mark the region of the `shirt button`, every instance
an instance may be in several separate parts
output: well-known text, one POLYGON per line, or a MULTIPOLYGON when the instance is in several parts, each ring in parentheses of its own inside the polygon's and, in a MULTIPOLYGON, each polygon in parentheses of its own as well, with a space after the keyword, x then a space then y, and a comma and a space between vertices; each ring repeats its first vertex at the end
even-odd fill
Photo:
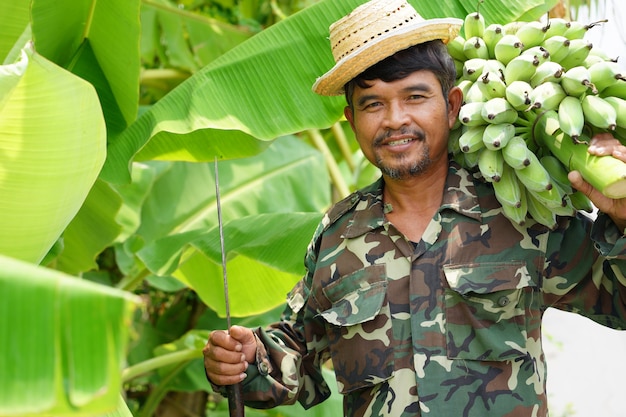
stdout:
POLYGON ((267 363, 263 362, 262 361, 259 365, 259 369, 261 374, 263 375, 267 375, 269 370, 269 367, 267 363))
POLYGON ((508 297, 507 296, 503 296, 499 298, 498 303, 499 306, 503 307, 509 304, 510 301, 508 297))

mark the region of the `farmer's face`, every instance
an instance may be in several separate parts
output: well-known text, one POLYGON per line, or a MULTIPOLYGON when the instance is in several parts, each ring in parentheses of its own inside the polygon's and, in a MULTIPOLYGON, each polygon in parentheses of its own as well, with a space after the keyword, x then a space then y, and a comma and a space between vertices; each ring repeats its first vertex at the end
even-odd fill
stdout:
POLYGON ((356 138, 365 156, 389 178, 400 179, 417 176, 430 169, 434 164, 447 163, 447 142, 450 130, 455 122, 462 99, 461 91, 453 87, 448 97, 444 97, 437 77, 430 71, 420 70, 402 79, 390 82, 379 80, 368 81, 368 88, 355 87, 353 95, 353 108, 345 107, 345 115, 355 133, 356 138))

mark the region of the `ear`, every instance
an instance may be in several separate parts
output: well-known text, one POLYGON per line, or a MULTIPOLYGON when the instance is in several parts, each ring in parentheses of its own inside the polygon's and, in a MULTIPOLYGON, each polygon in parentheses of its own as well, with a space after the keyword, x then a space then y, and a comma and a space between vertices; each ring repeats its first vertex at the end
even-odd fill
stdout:
POLYGON ((350 106, 346 106, 345 108, 344 106, 344 115, 346 119, 349 123, 353 131, 355 131, 354 119, 354 115, 353 111, 350 106))
POLYGON ((448 96, 448 109, 449 127, 450 129, 455 125, 458 114, 464 99, 462 91, 459 87, 455 86, 450 89, 448 96))

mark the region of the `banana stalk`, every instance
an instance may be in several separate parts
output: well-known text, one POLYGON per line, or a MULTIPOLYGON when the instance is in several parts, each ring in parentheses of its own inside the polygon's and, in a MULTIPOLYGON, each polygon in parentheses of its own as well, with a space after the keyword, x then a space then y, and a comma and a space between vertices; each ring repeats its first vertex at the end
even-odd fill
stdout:
POLYGON ((626 197, 626 164, 611 156, 596 156, 588 153, 588 146, 585 142, 589 142, 589 137, 583 134, 580 138, 580 142, 576 143, 572 138, 561 131, 559 127, 559 119, 556 111, 547 111, 537 117, 533 131, 534 138, 537 142, 546 147, 560 160, 569 171, 578 170, 585 180, 607 197, 617 199, 626 197))

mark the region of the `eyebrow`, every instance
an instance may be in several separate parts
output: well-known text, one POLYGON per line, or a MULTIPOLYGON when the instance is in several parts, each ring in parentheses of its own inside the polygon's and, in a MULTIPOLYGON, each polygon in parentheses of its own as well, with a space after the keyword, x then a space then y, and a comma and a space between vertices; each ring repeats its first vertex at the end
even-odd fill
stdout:
MULTIPOLYGON (((401 93, 422 92, 428 92, 432 90, 432 86, 428 83, 416 83, 418 84, 413 84, 405 87, 401 89, 401 93)), ((358 99, 357 104, 359 106, 363 106, 367 102, 371 100, 376 100, 381 96, 376 94, 370 94, 362 96, 358 99)))

